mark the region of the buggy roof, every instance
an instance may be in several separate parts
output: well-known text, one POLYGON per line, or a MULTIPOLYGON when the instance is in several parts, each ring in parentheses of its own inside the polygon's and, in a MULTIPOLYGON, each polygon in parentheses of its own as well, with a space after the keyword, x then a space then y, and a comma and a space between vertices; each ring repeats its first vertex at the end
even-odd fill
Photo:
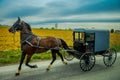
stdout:
POLYGON ((78 29, 74 29, 73 32, 79 32, 92 33, 98 33, 101 32, 99 33, 104 32, 108 32, 109 34, 109 30, 105 30, 93 29, 89 29, 77 28, 78 29))

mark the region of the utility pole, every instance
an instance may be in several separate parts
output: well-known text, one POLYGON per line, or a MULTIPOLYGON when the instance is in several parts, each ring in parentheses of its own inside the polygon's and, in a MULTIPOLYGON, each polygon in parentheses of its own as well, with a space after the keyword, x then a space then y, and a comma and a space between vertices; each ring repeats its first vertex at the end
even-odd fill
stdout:
POLYGON ((59 28, 58 27, 58 23, 55 23, 55 29, 59 28))

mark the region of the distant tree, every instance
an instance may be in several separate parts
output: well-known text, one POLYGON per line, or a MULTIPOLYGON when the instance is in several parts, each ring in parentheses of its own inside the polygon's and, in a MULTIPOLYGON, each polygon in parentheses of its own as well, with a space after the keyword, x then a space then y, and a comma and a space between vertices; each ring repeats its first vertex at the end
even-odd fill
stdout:
POLYGON ((40 29, 45 29, 42 27, 40 27, 40 29))
POLYGON ((114 29, 111 29, 111 33, 114 33, 114 29))
POLYGON ((53 27, 50 29, 54 30, 56 28, 53 27))
POLYGON ((44 28, 48 30, 50 28, 44 28))
POLYGON ((70 27, 68 30, 72 30, 70 27))

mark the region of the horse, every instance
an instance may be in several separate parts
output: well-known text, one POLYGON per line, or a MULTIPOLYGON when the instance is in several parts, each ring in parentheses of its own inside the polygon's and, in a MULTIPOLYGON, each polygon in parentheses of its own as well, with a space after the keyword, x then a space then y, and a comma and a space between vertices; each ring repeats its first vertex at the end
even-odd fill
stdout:
POLYGON ((32 33, 32 31, 31 26, 27 23, 21 20, 19 16, 18 19, 9 30, 9 32, 14 33, 17 31, 21 32, 20 33, 20 39, 21 49, 22 53, 19 66, 18 68, 18 72, 14 74, 17 76, 20 75, 21 68, 25 58, 26 57, 25 65, 31 68, 37 68, 37 65, 31 65, 29 64, 30 60, 33 55, 33 54, 38 53, 43 53, 49 50, 51 50, 52 60, 48 66, 46 70, 48 71, 49 70, 56 59, 56 53, 59 56, 64 64, 67 64, 67 62, 65 62, 61 53, 59 52, 60 48, 63 49, 69 49, 68 45, 66 43, 63 39, 58 38, 49 36, 50 37, 42 38, 41 38, 32 33))

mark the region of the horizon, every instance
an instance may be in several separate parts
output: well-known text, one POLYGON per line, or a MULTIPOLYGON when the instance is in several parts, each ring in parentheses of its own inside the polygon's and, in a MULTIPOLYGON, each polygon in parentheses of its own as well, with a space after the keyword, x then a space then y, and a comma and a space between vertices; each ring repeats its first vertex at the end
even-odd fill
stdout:
MULTIPOLYGON (((86 22, 88 23, 84 22, 82 23, 57 23, 57 25, 56 27, 56 23, 52 23, 48 24, 47 22, 47 24, 43 24, 35 26, 30 25, 32 29, 33 28, 46 29, 53 29, 51 28, 58 29, 73 29, 78 28, 91 29, 95 29, 108 30, 114 29, 115 30, 120 30, 120 23, 116 22, 117 23, 103 22, 86 22)), ((0 26, 5 26, 12 27, 10 25, 2 25, 0 26)))

